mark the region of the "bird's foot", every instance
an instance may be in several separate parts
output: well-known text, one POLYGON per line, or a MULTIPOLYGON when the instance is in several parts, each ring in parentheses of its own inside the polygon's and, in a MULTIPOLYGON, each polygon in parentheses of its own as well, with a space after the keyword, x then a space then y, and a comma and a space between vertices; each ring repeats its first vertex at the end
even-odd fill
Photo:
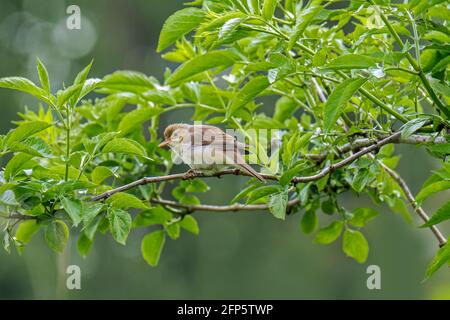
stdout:
POLYGON ((191 179, 197 177, 199 174, 199 172, 198 172, 193 169, 189 169, 185 174, 184 179, 191 179))

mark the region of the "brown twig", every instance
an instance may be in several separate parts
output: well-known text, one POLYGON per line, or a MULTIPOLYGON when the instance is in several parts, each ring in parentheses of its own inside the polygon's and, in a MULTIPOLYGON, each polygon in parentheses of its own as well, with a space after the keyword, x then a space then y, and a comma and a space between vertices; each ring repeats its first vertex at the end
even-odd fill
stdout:
MULTIPOLYGON (((189 214, 195 211, 201 211, 224 212, 249 211, 265 210, 269 209, 267 204, 248 204, 237 203, 230 205, 203 205, 205 204, 197 205, 191 205, 183 204, 173 201, 162 199, 151 199, 150 201, 153 203, 171 207, 178 208, 186 209, 189 214)), ((287 207, 291 207, 297 204, 300 201, 297 199, 293 199, 288 202, 287 207)))
MULTIPOLYGON (((425 223, 429 221, 429 216, 417 202, 414 196, 405 181, 393 170, 381 162, 378 162, 385 172, 391 176, 397 183, 403 191, 408 201, 414 210, 420 217, 425 223)), ((437 239, 441 247, 445 245, 447 241, 445 237, 436 225, 434 225, 429 228, 433 233, 437 239)))

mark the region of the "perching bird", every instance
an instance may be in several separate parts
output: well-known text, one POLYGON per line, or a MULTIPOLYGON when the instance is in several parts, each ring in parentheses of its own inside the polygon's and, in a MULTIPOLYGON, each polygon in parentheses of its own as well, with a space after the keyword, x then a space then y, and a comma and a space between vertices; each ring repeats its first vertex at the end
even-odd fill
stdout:
POLYGON ((264 182, 266 180, 248 164, 245 161, 242 154, 246 147, 244 143, 238 141, 232 136, 213 126, 203 125, 173 124, 167 127, 164 132, 165 141, 162 142, 159 147, 169 146, 181 159, 185 164, 189 165, 192 170, 208 174, 216 173, 226 168, 232 167, 237 168, 264 182))

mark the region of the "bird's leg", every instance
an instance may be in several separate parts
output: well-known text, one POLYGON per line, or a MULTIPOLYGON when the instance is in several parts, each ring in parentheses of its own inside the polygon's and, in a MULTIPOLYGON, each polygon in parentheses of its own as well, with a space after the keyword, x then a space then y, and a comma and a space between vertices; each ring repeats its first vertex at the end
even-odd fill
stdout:
POLYGON ((188 170, 185 174, 184 179, 191 179, 199 175, 199 173, 195 171, 195 170, 191 168, 191 169, 188 170))

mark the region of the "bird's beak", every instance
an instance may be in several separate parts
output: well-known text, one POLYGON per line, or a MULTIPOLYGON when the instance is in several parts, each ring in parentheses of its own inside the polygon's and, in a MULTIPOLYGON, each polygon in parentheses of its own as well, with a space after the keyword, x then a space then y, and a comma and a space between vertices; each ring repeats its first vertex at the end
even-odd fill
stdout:
POLYGON ((164 141, 157 146, 160 147, 162 147, 160 148, 167 146, 171 141, 168 139, 164 141))

